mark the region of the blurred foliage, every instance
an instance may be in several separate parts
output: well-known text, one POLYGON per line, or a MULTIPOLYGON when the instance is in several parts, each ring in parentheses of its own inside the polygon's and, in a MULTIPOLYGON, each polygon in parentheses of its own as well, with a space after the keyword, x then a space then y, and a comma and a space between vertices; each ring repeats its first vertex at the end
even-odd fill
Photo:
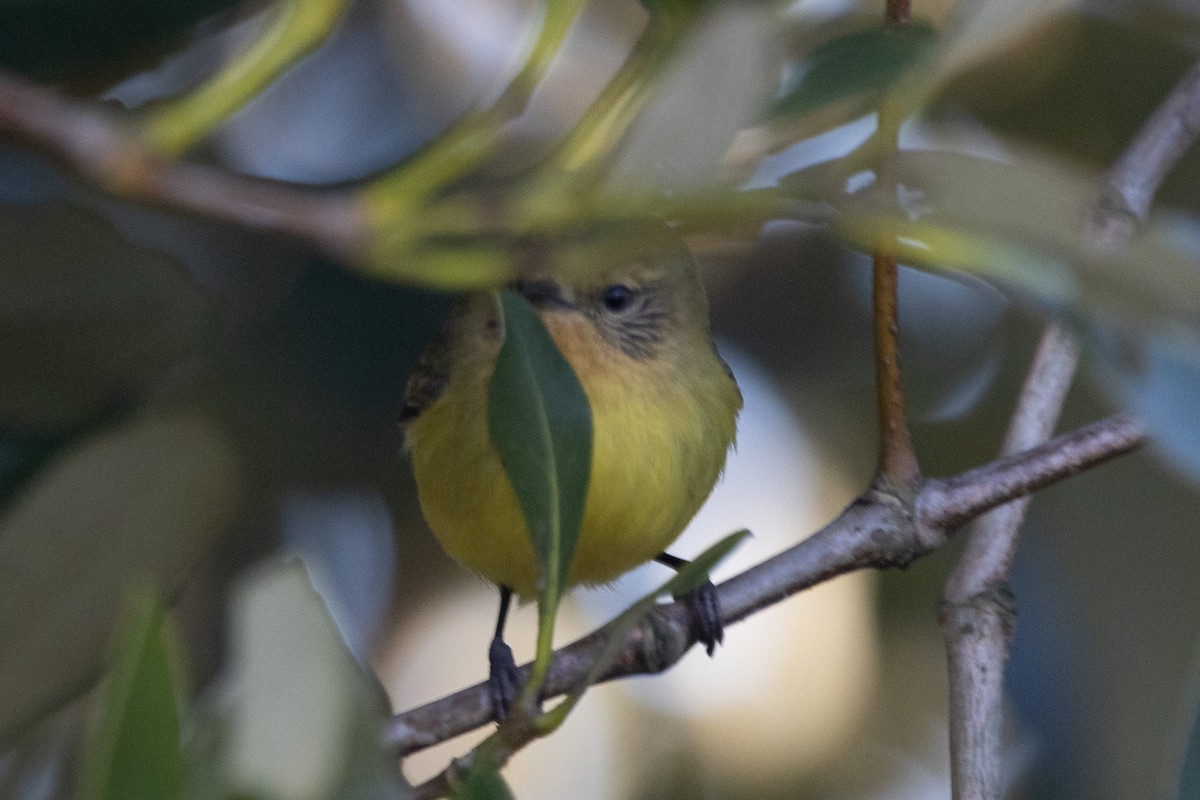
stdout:
POLYGON ((52 81, 64 81, 83 89, 96 90, 125 74, 150 65, 184 42, 192 27, 215 14, 234 8, 238 0, 178 0, 168 3, 145 0, 1 0, 0 5, 0 66, 52 81))
POLYGON ((513 800, 513 795, 500 773, 496 764, 485 758, 476 758, 471 765, 460 778, 460 783, 456 786, 451 796, 453 800, 513 800))
POLYGON ((70 447, 35 476, 0 516, 0 637, 9 644, 0 657, 0 676, 6 689, 0 695, 0 741, 8 744, 25 727, 87 686, 95 677, 110 629, 131 581, 148 580, 174 595, 235 518, 242 478, 233 448, 225 433, 202 415, 184 412, 136 418, 70 447))
POLYGON ((190 723, 183 729, 177 705, 181 699, 177 646, 171 626, 155 602, 145 595, 134 603, 115 642, 114 657, 85 753, 80 797, 89 800, 171 800, 175 798, 262 798, 397 800, 410 796, 375 741, 381 701, 348 651, 302 566, 294 562, 265 566, 241 581, 230 611, 233 639, 229 664, 206 701, 189 709, 190 723))
POLYGON ((160 606, 155 598, 146 594, 135 601, 127 611, 123 635, 118 637, 115 662, 107 676, 103 700, 95 707, 98 717, 84 754, 80 796, 84 800, 171 800, 180 796, 186 770, 181 753, 179 707, 181 698, 176 673, 180 666, 174 631, 164 624, 160 606))
MULTIPOLYGON (((520 255, 578 260, 629 256, 668 218, 693 232, 753 228, 773 213, 821 224, 851 250, 889 249, 936 275, 954 273, 998 287, 1024 311, 1066 319, 1083 338, 1096 382, 1114 402, 1146 418, 1162 452, 1193 482, 1200 473, 1200 226, 1200 156, 1193 152, 1174 170, 1144 231, 1125 247, 1099 253, 1084 237, 1083 222, 1106 168, 1194 58, 1200 15, 1189 4, 971 0, 902 32, 884 30, 875 7, 819 18, 802 12, 756 28, 793 44, 786 69, 756 68, 729 86, 704 75, 700 88, 757 95, 762 74, 791 76, 776 86, 762 136, 773 147, 804 146, 890 102, 920 117, 904 150, 888 157, 873 138, 784 167, 762 194, 736 193, 736 182, 697 182, 695 167, 679 192, 660 162, 688 148, 688 131, 654 131, 653 167, 623 164, 619 180, 596 191, 643 104, 652 107, 665 64, 720 4, 715 0, 645 0, 641 5, 664 24, 559 152, 522 159, 531 169, 509 168, 503 103, 417 154, 362 193, 378 227, 376 277, 446 285, 504 279, 520 255), (904 191, 884 197, 873 180, 884 155, 904 191)), ((149 582, 174 601, 199 569, 240 546, 257 555, 273 545, 270 519, 279 497, 296 487, 369 485, 392 479, 400 439, 394 423, 406 376, 445 315, 450 295, 360 276, 277 241, 206 225, 166 246, 150 229, 179 233, 164 216, 139 221, 45 167, 30 171, 6 162, 0 231, 0 564, 0 743, 6 745, 96 682, 113 629, 124 631, 95 709, 98 732, 88 739, 84 797, 174 796, 180 785, 178 687, 159 610, 143 603, 126 629, 115 624, 130 585, 149 582), (196 241, 221 243, 208 262, 196 241)), ((186 700, 199 722, 185 733, 187 797, 406 797, 406 791, 374 742, 382 708, 298 567, 257 572, 235 596, 233 650, 210 698, 186 700)), ((171 51, 204 24, 216 28, 236 10, 227 0, 136 1, 0 0, 0 65, 90 94, 171 51)), ((530 517, 545 498, 561 504, 559 528, 530 521, 543 559, 564 575, 587 475, 563 465, 564 440, 551 432, 536 464, 521 467, 534 431, 567 417, 577 445, 587 403, 524 301, 503 295, 511 336, 496 377, 492 432, 530 517)), ((798 320, 794 298, 838 292, 836 281, 793 259, 771 282, 752 280, 727 293, 737 319, 777 369, 791 369, 798 346, 812 348, 808 363, 846 380, 857 360, 838 313, 815 301, 811 319, 798 320)), ((988 398, 971 419, 917 428, 929 472, 952 471, 982 460, 996 448, 976 432, 980 414, 998 428, 1004 399, 988 398)), ((970 349, 942 386, 913 392, 943 399, 975 380, 974 398, 991 386, 983 346, 970 349)), ((556 34, 542 38, 538 65, 523 74, 521 106, 555 54, 577 7, 563 5, 556 34)), ((478 765, 460 788, 463 797, 507 797, 495 771, 478 765)), ((717 132, 688 121, 713 168, 735 125, 722 117, 717 132)), ((851 260, 827 240, 814 251, 847 272, 851 260)), ((861 430, 829 447, 866 451, 861 430)), ((1195 782, 1194 730, 1182 784, 1195 782)), ((927 304, 905 317, 926 326, 927 304)), ((749 145, 751 169, 768 154, 749 145)))
POLYGON ((818 46, 811 51, 793 84, 784 88, 782 96, 774 103, 773 114, 781 116, 802 114, 859 93, 888 86, 896 81, 923 54, 929 52, 937 31, 926 24, 914 23, 900 30, 883 26, 857 31, 818 46))
POLYGON ((0 296, 0 370, 7 376, 0 387, 0 416, 6 429, 23 434, 53 434, 80 428, 128 407, 165 378, 171 368, 194 354, 212 333, 213 316, 204 296, 179 265, 146 248, 132 245, 114 226, 78 208, 54 205, 8 210, 0 218, 0 252, 4 257, 4 276, 9 289, 0 296))

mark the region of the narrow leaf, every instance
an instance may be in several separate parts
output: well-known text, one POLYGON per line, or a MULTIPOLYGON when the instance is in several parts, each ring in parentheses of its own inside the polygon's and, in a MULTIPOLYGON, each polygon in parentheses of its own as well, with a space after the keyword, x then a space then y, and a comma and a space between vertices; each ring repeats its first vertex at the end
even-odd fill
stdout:
POLYGON ((168 800, 179 796, 184 781, 185 769, 180 746, 180 727, 173 670, 172 642, 157 601, 148 593, 138 598, 132 606, 108 680, 96 725, 88 739, 83 759, 84 767, 80 796, 86 800, 168 800))
POLYGON ((490 386, 488 406, 490 435, 521 506, 539 563, 542 606, 555 608, 564 586, 580 529, 590 472, 592 445, 592 418, 587 398, 577 377, 558 349, 536 312, 523 297, 509 291, 499 295, 505 337, 490 386))
POLYGON ((799 76, 776 103, 770 116, 798 115, 865 91, 886 87, 903 75, 922 55, 929 51, 936 38, 936 31, 927 24, 915 23, 898 30, 882 27, 856 32, 820 45, 812 51, 799 76))

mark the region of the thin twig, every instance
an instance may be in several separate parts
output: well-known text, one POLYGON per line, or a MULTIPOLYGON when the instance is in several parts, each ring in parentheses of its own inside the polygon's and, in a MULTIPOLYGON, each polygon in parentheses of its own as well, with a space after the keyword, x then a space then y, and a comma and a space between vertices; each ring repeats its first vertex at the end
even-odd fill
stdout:
MULTIPOLYGON (((873 329, 875 353, 876 390, 879 431, 879 459, 875 481, 877 488, 903 495, 913 493, 920 479, 920 473, 908 426, 901 380, 898 340, 899 331, 897 283, 898 261, 893 253, 876 251, 873 255, 873 329)), ((900 127, 906 111, 889 95, 884 97, 879 109, 877 130, 875 136, 878 162, 876 166, 877 182, 881 191, 895 194, 896 188, 894 158, 898 145, 900 127)), ((884 20, 891 29, 903 29, 909 22, 909 0, 887 0, 884 20)))
POLYGON ((1164 101, 1147 120, 1134 139, 1108 172, 1092 218, 1089 236, 1098 246, 1118 246, 1125 243, 1148 214, 1152 201, 1164 179, 1200 134, 1200 61, 1197 61, 1172 90, 1164 101))
MULTIPOLYGON (((1142 429, 1135 420, 1120 414, 1057 438, 1039 448, 974 469, 952 478, 927 480, 911 504, 885 492, 868 491, 827 526, 799 544, 721 584, 717 589, 723 622, 728 626, 811 586, 853 570, 905 565, 943 545, 962 523, 998 505, 1133 450, 1145 440, 1142 429)), ((420 707, 393 716, 382 735, 387 747, 402 757, 488 724, 493 718, 486 685, 481 683, 420 707)), ((694 642, 689 606, 677 602, 658 606, 643 624, 627 635, 621 654, 601 679, 662 672, 678 661, 694 642)), ((607 629, 603 627, 555 653, 544 689, 546 699, 568 692, 583 679, 606 641, 607 629)))
POLYGON ((1001 459, 952 478, 927 482, 918 498, 916 510, 922 525, 936 531, 960 526, 1002 503, 1025 495, 1096 465, 1097 459, 1106 460, 1126 454, 1145 442, 1145 432, 1140 421, 1128 414, 1119 414, 1082 427, 1067 436, 1061 436, 1018 457, 1001 459), (1025 460, 1038 464, 1036 469, 1030 469, 1025 460))
POLYGON ((905 492, 913 489, 919 480, 919 470, 907 422, 899 361, 898 330, 897 259, 890 254, 876 253, 873 257, 873 321, 875 354, 877 407, 879 424, 879 461, 877 471, 877 483, 881 488, 894 492, 905 492))
MULTIPOLYGON (((950 737, 952 796, 958 800, 996 800, 1003 795, 1000 771, 1004 670, 1010 649, 1015 620, 1015 604, 1008 586, 1008 573, 1017 545, 1020 528, 1031 497, 1027 495, 990 511, 975 521, 959 563, 947 582, 939 617, 946 643, 950 694, 950 737)), ((1002 455, 1010 455, 1046 442, 1054 431, 1078 364, 1079 348, 1073 337, 1059 324, 1051 323, 1042 336, 1002 447, 1002 455)))

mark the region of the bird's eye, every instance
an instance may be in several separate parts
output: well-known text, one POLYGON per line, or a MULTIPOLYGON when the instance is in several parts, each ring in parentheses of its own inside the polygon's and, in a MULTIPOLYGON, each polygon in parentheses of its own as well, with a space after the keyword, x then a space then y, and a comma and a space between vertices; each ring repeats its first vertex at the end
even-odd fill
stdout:
POLYGON ((635 292, 631 287, 624 285, 618 284, 607 287, 602 294, 602 301, 606 309, 611 312, 617 313, 626 310, 631 304, 635 296, 635 292))

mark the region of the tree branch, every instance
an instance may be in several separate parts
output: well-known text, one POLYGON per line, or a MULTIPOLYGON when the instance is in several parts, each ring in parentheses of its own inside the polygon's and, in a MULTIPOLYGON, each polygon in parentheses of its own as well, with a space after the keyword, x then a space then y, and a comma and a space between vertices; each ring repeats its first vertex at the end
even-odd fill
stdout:
MULTIPOLYGON (((1004 669, 1008 659, 1015 622, 1015 602, 1008 585, 1008 573, 1017 546, 1020 528, 1031 497, 1027 495, 990 511, 975 521, 959 563, 947 582, 938 618, 947 646, 950 699, 950 736, 952 797, 995 800, 1003 795, 1000 775, 1004 669)), ((1002 447, 1002 455, 1011 455, 1045 442, 1054 430, 1078 364, 1079 348, 1071 335, 1055 322, 1043 334, 1002 447)))
MULTIPOLYGON (((959 564, 947 583, 939 619, 947 645, 950 689, 950 739, 953 797, 957 800, 994 800, 1002 795, 1000 779, 1003 679, 1015 622, 1015 602, 1006 581, 1030 497, 1024 497, 991 512, 977 520, 959 564)), ((1108 172, 1083 234, 1100 248, 1123 247, 1146 217, 1155 193, 1171 169, 1200 133, 1200 65, 1198 61, 1157 109, 1108 172)), ((1054 428, 1078 362, 1078 346, 1062 328, 1053 324, 1044 334, 1004 444, 1003 453, 1029 448, 1048 438, 1054 428)))
POLYGON ((236 224, 249 229, 282 234, 312 244, 334 258, 345 262, 358 262, 369 237, 354 197, 348 191, 326 191, 241 176, 224 170, 180 162, 152 154, 119 118, 94 104, 70 99, 0 70, 0 134, 7 134, 50 156, 76 174, 123 198, 236 224))
POLYGON ((1200 134, 1200 61, 1197 61, 1148 119, 1128 147, 1109 170, 1092 216, 1090 236, 1099 246, 1115 246, 1125 243, 1148 214, 1153 199, 1163 180, 1200 134))
MULTIPOLYGON (((904 566, 944 544, 961 523, 996 506, 1135 449, 1145 440, 1140 425, 1129 417, 1115 416, 1059 437, 1043 446, 946 479, 926 481, 913 500, 907 502, 894 495, 870 489, 828 525, 801 543, 721 584, 717 589, 724 624, 730 625, 811 586, 859 568, 904 566)), ((395 716, 386 724, 382 740, 398 756, 408 755, 489 723, 493 718, 486 686, 482 683, 395 716)), ((658 606, 640 627, 629 633, 617 661, 605 672, 602 681, 637 674, 658 674, 677 662, 694 642, 688 605, 672 603, 658 606)), ((573 688, 583 679, 604 644, 608 629, 603 627, 556 652, 546 680, 545 698, 555 697, 573 688)))

